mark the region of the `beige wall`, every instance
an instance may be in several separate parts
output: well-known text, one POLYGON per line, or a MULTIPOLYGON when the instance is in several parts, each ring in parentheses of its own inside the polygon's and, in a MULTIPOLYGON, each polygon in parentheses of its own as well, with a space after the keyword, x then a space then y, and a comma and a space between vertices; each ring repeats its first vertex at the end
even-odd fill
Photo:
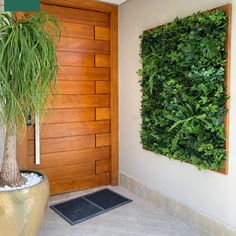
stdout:
POLYGON ((130 176, 149 187, 196 210, 205 214, 229 226, 236 228, 236 146, 235 142, 236 138, 236 0, 198 0, 194 1, 184 0, 130 0, 119 7, 119 93, 120 135, 120 171, 125 174, 130 176), (139 132, 141 123, 140 112, 140 107, 141 95, 139 83, 139 79, 136 72, 140 68, 139 55, 139 36, 143 30, 171 21, 176 17, 183 17, 198 11, 209 9, 229 2, 233 2, 232 49, 231 88, 230 132, 229 175, 225 176, 211 171, 198 171, 194 166, 164 157, 142 149, 140 142, 139 132))
POLYGON ((3 7, 4 1, 2 0, 0 0, 0 11, 3 11, 3 7))

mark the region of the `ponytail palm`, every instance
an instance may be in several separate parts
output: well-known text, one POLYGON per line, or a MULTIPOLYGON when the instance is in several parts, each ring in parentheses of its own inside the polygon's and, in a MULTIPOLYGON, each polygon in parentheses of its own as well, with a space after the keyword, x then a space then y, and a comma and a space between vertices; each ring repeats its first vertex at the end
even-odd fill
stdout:
POLYGON ((45 110, 48 95, 51 93, 56 81, 57 69, 57 65, 56 48, 55 44, 60 32, 59 25, 55 18, 44 12, 40 12, 35 15, 26 17, 26 16, 19 20, 17 20, 12 16, 6 13, 0 13, 0 118, 5 128, 6 132, 3 163, 0 178, 0 185, 21 186, 25 181, 18 170, 14 148, 14 136, 17 131, 22 136, 26 128, 26 120, 29 114, 34 115, 41 116, 45 110))

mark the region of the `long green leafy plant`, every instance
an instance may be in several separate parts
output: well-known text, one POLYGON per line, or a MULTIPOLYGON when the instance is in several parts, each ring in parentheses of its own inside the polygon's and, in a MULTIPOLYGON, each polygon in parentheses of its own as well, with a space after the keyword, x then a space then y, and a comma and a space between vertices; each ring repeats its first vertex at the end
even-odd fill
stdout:
POLYGON ((170 23, 145 32, 141 35, 141 56, 142 68, 139 72, 142 77, 140 82, 142 87, 142 107, 141 111, 142 119, 141 140, 144 148, 179 160, 194 164, 200 169, 218 169, 223 167, 226 158, 225 143, 225 134, 224 119, 226 112, 225 104, 227 99, 226 90, 224 83, 225 75, 226 53, 225 48, 226 36, 227 16, 223 10, 216 10, 212 12, 206 12, 181 19, 177 19, 170 23))
POLYGON ((17 20, 14 15, 3 13, 0 14, 0 110, 0 116, 2 123, 5 127, 5 143, 2 167, 0 178, 0 185, 21 186, 26 181, 19 171, 14 150, 14 138, 16 133, 20 136, 24 135, 26 128, 26 120, 29 115, 41 117, 45 110, 47 99, 52 92, 55 85, 57 72, 56 42, 60 36, 60 25, 54 17, 45 12, 40 12, 32 16, 26 15, 17 20))

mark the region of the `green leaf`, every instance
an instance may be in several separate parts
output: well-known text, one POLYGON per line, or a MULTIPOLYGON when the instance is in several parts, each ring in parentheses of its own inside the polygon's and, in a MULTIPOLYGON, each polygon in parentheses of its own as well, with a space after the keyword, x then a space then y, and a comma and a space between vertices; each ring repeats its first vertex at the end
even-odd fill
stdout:
POLYGON ((225 145, 225 135, 224 118, 227 112, 224 106, 227 99, 224 82, 226 59, 227 54, 225 50, 227 18, 224 10, 215 10, 211 12, 200 13, 181 19, 176 19, 172 22, 163 26, 157 27, 150 31, 145 31, 141 36, 141 48, 140 52, 142 67, 139 71, 139 75, 143 78, 139 81, 142 88, 142 97, 141 114, 142 118, 141 135, 141 142, 146 149, 165 155, 169 158, 173 158, 196 165, 200 169, 218 169, 222 167, 226 158, 225 145))
POLYGON ((25 16, 20 20, 16 21, 13 16, 7 13, 0 13, 0 87, 1 122, 5 125, 9 133, 13 133, 17 130, 22 136, 26 128, 26 119, 30 113, 33 117, 36 113, 41 119, 46 107, 47 99, 54 91, 58 68, 56 52, 56 44, 60 36, 60 26, 57 20, 52 16, 45 12, 40 12, 31 16, 25 16))

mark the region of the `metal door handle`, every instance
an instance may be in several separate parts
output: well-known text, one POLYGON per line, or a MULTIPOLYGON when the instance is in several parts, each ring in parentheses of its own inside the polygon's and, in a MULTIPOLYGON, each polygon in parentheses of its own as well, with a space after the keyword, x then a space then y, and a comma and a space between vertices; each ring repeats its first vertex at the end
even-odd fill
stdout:
POLYGON ((35 164, 38 165, 40 164, 40 129, 39 118, 36 114, 35 117, 35 164))
POLYGON ((31 115, 27 115, 29 116, 27 117, 26 122, 27 126, 31 126, 32 124, 32 120, 31 115))

